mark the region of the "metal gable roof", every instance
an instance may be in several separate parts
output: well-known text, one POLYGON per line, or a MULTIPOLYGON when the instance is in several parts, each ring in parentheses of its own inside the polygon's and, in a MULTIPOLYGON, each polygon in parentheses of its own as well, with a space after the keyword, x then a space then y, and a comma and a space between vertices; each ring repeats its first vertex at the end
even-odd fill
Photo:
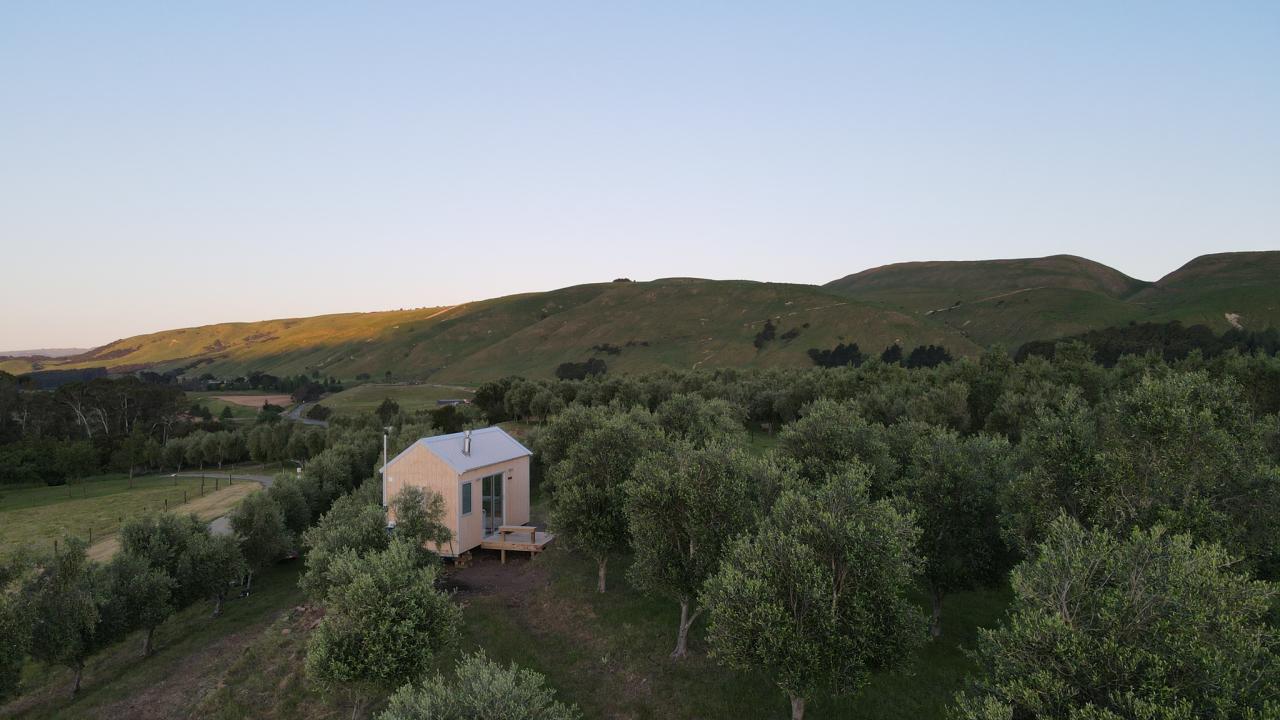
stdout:
MULTIPOLYGON (((471 451, 469 455, 463 453, 463 448, 465 432, 454 433, 418 439, 409 449, 420 444, 445 462, 459 474, 478 468, 532 455, 531 451, 513 438, 498 426, 471 430, 471 451)), ((387 463, 387 469, 403 456, 407 449, 387 463)))

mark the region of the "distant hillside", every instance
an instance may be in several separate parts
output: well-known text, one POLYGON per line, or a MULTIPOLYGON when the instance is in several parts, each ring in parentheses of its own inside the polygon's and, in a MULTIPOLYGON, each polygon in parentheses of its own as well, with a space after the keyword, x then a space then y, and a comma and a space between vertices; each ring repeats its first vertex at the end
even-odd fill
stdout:
MULTIPOLYGON (((33 364, 45 370, 105 366, 113 370, 191 368, 193 372, 229 376, 260 370, 276 374, 316 371, 346 379, 362 374, 462 383, 473 383, 505 375, 550 376, 559 364, 600 357, 613 372, 635 372, 670 367, 769 366, 809 366, 808 349, 852 341, 875 351, 897 341, 908 348, 921 344, 943 344, 959 355, 979 349, 961 335, 904 313, 872 307, 812 286, 739 281, 671 279, 640 283, 620 282, 583 285, 542 293, 509 296, 451 307, 224 324, 167 331, 124 339, 77 356, 33 364), (776 338, 757 349, 754 341, 768 321, 774 323, 776 338)), ((13 359, 0 364, 0 370, 25 373, 34 365, 13 359)))
POLYGON ((982 346, 1000 343, 1012 348, 1030 341, 1077 335, 1095 329, 1141 321, 1180 320, 1187 324, 1205 324, 1218 331, 1227 329, 1234 321, 1256 330, 1280 323, 1280 252, 1214 254, 1201 257, 1153 284, 1136 280, 1102 264, 1074 256, 1063 255, 1029 259, 958 262, 902 263, 864 271, 829 283, 825 288, 864 302, 900 311, 955 331, 982 346))
POLYGON ((85 348, 47 348, 45 349, 0 351, 0 359, 7 358, 58 358, 76 355, 84 353, 89 350, 85 348))
POLYGON ((1280 251, 1212 254, 1198 257, 1135 295, 1132 301, 1150 311, 1150 318, 1156 320, 1180 320, 1185 324, 1204 324, 1219 332, 1233 326, 1256 330, 1280 325, 1280 251))
POLYGON ((211 325, 135 336, 65 358, 0 358, 0 369, 12 373, 106 367, 112 371, 180 369, 229 377, 259 370, 279 375, 316 371, 348 380, 361 375, 469 384, 509 374, 549 377, 561 363, 601 358, 612 372, 641 372, 663 368, 809 366, 809 348, 829 349, 840 343, 856 343, 866 352, 877 352, 896 341, 907 349, 922 344, 942 344, 959 357, 998 343, 1014 349, 1029 341, 1053 339, 1133 322, 1178 320, 1209 325, 1217 333, 1235 325, 1257 331, 1280 323, 1280 252, 1208 254, 1154 283, 1141 282, 1094 261, 1067 255, 1030 259, 896 264, 857 273, 823 286, 675 278, 644 282, 598 283, 479 301, 456 306, 211 325), (768 321, 773 327, 773 340, 755 342, 768 321))

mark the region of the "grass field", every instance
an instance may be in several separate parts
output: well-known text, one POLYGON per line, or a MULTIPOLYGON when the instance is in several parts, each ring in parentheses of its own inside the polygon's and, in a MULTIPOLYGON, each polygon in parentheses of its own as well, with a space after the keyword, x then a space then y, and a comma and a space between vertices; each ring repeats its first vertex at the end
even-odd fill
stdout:
POLYGON ((261 407, 263 398, 272 397, 256 393, 249 394, 241 393, 230 393, 222 391, 212 392, 187 392, 186 396, 189 402, 207 407, 215 418, 220 417, 224 409, 230 408, 232 417, 238 420, 250 420, 256 418, 261 407), (247 399, 240 401, 227 401, 226 397, 242 397, 247 399))
POLYGON ((22 546, 51 547, 54 541, 70 536, 89 540, 91 530, 94 549, 99 557, 110 552, 110 546, 101 544, 111 539, 124 521, 142 514, 166 509, 184 512, 194 512, 207 520, 224 514, 244 495, 259 488, 259 484, 248 482, 236 483, 228 488, 225 477, 220 480, 221 491, 214 491, 215 472, 211 471, 201 498, 201 478, 175 478, 164 475, 137 477, 132 480, 120 475, 107 475, 68 485, 0 490, 0 550, 22 546))
POLYGON ((387 397, 399 404, 402 410, 408 411, 437 408, 436 401, 444 399, 469 399, 473 394, 473 390, 459 386, 444 386, 425 384, 412 385, 404 384, 388 384, 366 383, 343 391, 323 399, 319 403, 341 415, 359 414, 373 411, 387 397))

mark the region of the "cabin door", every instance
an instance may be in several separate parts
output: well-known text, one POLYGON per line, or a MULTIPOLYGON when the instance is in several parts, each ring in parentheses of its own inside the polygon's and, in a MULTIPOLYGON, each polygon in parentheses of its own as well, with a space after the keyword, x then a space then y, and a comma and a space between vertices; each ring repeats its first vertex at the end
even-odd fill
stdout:
POLYGON ((504 475, 499 473, 482 478, 482 511, 484 522, 484 532, 485 536, 497 533, 499 527, 504 524, 504 508, 503 495, 504 475))

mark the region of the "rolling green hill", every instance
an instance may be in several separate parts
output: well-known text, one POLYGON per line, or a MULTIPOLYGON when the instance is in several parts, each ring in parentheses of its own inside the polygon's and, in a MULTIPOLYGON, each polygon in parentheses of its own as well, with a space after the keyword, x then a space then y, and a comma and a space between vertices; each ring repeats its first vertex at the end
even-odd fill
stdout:
POLYGON ((1181 321, 1187 324, 1205 324, 1219 332, 1231 327, 1231 319, 1252 330, 1280 325, 1280 252, 1210 254, 1196 259, 1153 284, 1137 280, 1099 263, 1069 255, 1013 260, 902 263, 876 268, 835 280, 825 286, 829 290, 882 308, 896 310, 960 333, 978 345, 1003 344, 1011 348, 1031 340, 1050 339, 1135 321, 1181 321))
MULTIPOLYGON (((851 341, 877 350, 897 341, 908 347, 936 342, 964 355, 978 348, 953 331, 898 312, 873 307, 835 295, 815 286, 676 278, 639 283, 622 282, 581 285, 543 293, 516 295, 450 307, 213 325, 169 331, 120 340, 79 356, 38 362, 38 369, 66 369, 101 366, 121 371, 145 367, 160 370, 182 367, 228 377, 258 370, 280 375, 316 371, 346 379, 365 373, 376 378, 421 379, 449 383, 476 383, 502 375, 550 376, 560 363, 602 357, 613 372, 645 371, 665 367, 808 366, 807 349, 851 341), (774 323, 778 337, 758 350, 752 342, 768 320, 774 323)), ((33 363, 10 359, 0 369, 16 373, 33 369, 33 363)))
POLYGON ((1221 332, 1234 325, 1255 330, 1280 325, 1280 251, 1261 252, 1220 253, 1198 257, 1135 295, 1131 301, 1150 311, 1152 321, 1180 320, 1187 324, 1203 324, 1221 332))
POLYGON ((906 347, 940 343, 959 356, 996 343, 1012 348, 1032 340, 1051 339, 1136 321, 1202 323, 1222 332, 1234 324, 1253 330, 1280 325, 1280 251, 1205 255, 1154 283, 1138 281, 1100 263, 1068 255, 1013 260, 902 263, 864 271, 822 286, 683 278, 579 285, 547 292, 507 296, 455 306, 223 324, 166 331, 124 339, 76 356, 54 359, 0 359, 0 369, 8 372, 105 367, 115 371, 182 368, 229 377, 257 370, 280 375, 317 371, 346 380, 365 373, 373 378, 471 384, 507 374, 548 377, 560 363, 601 357, 613 372, 641 372, 662 368, 784 366, 809 366, 808 350, 854 341, 872 353, 896 341, 906 347), (758 348, 753 342, 768 320, 775 326, 775 339, 758 348))

